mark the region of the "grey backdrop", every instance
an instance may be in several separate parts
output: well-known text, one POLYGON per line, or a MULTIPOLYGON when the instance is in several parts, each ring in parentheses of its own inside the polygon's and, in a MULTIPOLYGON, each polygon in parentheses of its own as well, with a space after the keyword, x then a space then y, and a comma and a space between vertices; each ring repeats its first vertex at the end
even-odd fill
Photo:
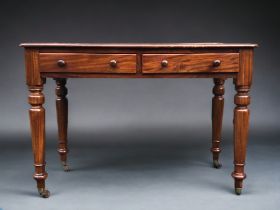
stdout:
POLYGON ((105 1, 14 1, 1 3, 0 12, 1 43, 0 64, 0 117, 0 208, 9 209, 35 208, 37 204, 44 205, 44 209, 57 209, 61 204, 69 209, 82 209, 79 203, 83 203, 83 209, 185 209, 189 206, 193 209, 224 209, 229 207, 243 209, 276 209, 280 206, 279 121, 279 52, 279 12, 274 1, 177 1, 105 1), (245 181, 244 194, 240 198, 233 194, 233 181, 230 176, 232 169, 232 117, 234 90, 231 79, 226 81, 223 150, 222 155, 223 169, 213 170, 210 163, 211 122, 210 117, 213 81, 206 79, 68 79, 70 161, 73 171, 67 174, 61 171, 56 153, 56 131, 54 81, 48 78, 45 88, 47 119, 47 158, 49 177, 47 185, 53 195, 47 201, 38 198, 32 176, 33 166, 29 129, 27 95, 25 80, 23 49, 17 47, 20 42, 246 42, 257 43, 261 46, 255 50, 254 77, 251 95, 251 124, 247 171, 249 178, 245 181))

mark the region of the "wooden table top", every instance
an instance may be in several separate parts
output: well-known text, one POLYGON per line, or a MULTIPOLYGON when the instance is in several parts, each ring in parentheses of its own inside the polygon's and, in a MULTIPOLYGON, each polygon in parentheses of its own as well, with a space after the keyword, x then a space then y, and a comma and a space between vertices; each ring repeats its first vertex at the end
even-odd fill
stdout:
POLYGON ((37 47, 41 48, 56 47, 65 47, 69 48, 82 47, 89 48, 87 47, 94 48, 253 48, 258 46, 257 44, 247 43, 23 43, 19 45, 22 47, 28 48, 37 47))

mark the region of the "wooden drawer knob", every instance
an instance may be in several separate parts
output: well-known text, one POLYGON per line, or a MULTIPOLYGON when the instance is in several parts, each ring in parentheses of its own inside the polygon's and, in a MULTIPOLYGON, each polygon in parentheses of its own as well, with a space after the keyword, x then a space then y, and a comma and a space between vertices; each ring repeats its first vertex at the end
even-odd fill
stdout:
POLYGON ((162 66, 163 67, 167 67, 168 65, 168 61, 166 60, 162 60, 161 64, 162 66))
POLYGON ((63 67, 66 66, 66 62, 63 60, 59 60, 58 59, 57 64, 59 67, 63 67))
POLYGON ((117 61, 115 60, 111 60, 110 62, 110 66, 114 68, 115 67, 117 66, 117 61))
POLYGON ((221 62, 220 60, 214 60, 213 62, 213 66, 216 67, 220 66, 221 62))

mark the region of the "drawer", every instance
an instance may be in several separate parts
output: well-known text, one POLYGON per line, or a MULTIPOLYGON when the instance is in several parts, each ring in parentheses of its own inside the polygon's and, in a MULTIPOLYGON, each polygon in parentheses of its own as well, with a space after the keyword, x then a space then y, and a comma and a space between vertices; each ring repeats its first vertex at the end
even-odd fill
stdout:
POLYGON ((145 73, 197 73, 202 72, 200 73, 207 72, 239 72, 239 53, 207 53, 203 54, 142 54, 142 72, 145 73))
POLYGON ((41 72, 57 72, 90 73, 136 73, 136 54, 101 54, 79 53, 40 53, 39 57, 40 67, 41 72))

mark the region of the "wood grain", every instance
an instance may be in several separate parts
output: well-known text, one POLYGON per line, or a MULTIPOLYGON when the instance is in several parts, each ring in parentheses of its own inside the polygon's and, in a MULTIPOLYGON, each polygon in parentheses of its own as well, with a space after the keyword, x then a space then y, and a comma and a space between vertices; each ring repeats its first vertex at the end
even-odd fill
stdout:
POLYGON ((52 47, 50 48, 57 47, 62 48, 66 47, 77 48, 75 47, 92 48, 250 48, 259 46, 257 44, 245 43, 23 43, 19 46, 28 48, 29 47, 36 47, 45 48, 52 47))
POLYGON ((205 72, 238 72, 239 68, 239 53, 205 53, 203 54, 144 54, 142 60, 143 64, 142 72, 146 74, 153 73, 174 73, 205 72), (212 63, 216 60, 220 60, 221 62, 220 66, 215 67, 212 63), (162 65, 162 61, 168 61, 168 66, 164 67, 162 65))
POLYGON ((217 72, 209 73, 206 72, 196 73, 180 74, 176 73, 156 74, 142 74, 138 72, 139 73, 133 74, 129 74, 122 73, 124 74, 112 73, 108 74, 100 73, 75 73, 69 72, 71 73, 55 72, 51 72, 47 73, 42 71, 41 76, 44 78, 127 78, 140 79, 159 78, 157 79, 164 78, 214 78, 212 77, 219 78, 225 78, 223 79, 230 78, 234 78, 238 75, 235 73, 221 73, 217 72))
POLYGON ((73 53, 40 53, 39 60, 40 58, 40 72, 79 72, 86 73, 90 72, 99 73, 136 73, 136 54, 97 54, 77 53, 79 54, 73 53), (63 60, 67 64, 63 67, 59 67, 57 63, 59 60, 63 60), (111 66, 109 62, 113 60, 117 61, 117 65, 114 67, 111 66))
POLYGON ((49 193, 44 186, 47 175, 45 168, 45 121, 44 96, 42 92, 44 83, 46 78, 54 78, 57 84, 56 93, 57 116, 59 136, 59 144, 58 149, 62 162, 66 163, 68 150, 67 143, 68 106, 66 82, 66 78, 214 78, 214 83, 212 105, 212 144, 213 160, 217 162, 219 158, 224 100, 224 79, 233 78, 236 90, 234 116, 234 170, 232 174, 235 181, 235 188, 237 195, 241 192, 243 181, 246 176, 244 169, 248 137, 249 119, 249 109, 250 99, 249 92, 252 81, 253 51, 257 44, 219 43, 130 43, 101 44, 97 43, 88 44, 70 43, 25 43, 20 45, 25 48, 26 80, 29 90, 30 120, 35 171, 34 178, 36 179, 39 192, 42 197, 48 197, 49 193), (213 60, 221 60, 220 66, 213 66, 213 60), (163 68, 162 63, 163 58, 167 60, 168 65, 163 68), (110 65, 111 60, 117 60, 117 66, 110 65), (59 66, 57 60, 63 60, 59 66))
POLYGON ((67 168, 67 153, 69 152, 67 143, 67 138, 68 118, 68 100, 66 96, 68 91, 66 87, 66 81, 68 81, 64 78, 57 78, 55 79, 56 83, 56 97, 57 95, 56 102, 57 117, 58 131, 58 150, 57 150, 60 156, 60 159, 64 168, 67 168))
POLYGON ((235 180, 235 189, 237 189, 241 190, 243 186, 242 184, 244 179, 246 178, 246 174, 245 174, 244 170, 246 155, 246 150, 248 138, 249 122, 249 116, 250 112, 249 111, 248 106, 250 103, 250 97, 248 94, 249 90, 247 87, 237 86, 236 87, 237 94, 235 95, 235 99, 234 101, 236 105, 235 109, 234 110, 234 171, 232 175, 235 180))
POLYGON ((40 73, 39 58, 39 51, 36 49, 27 49, 26 48, 25 53, 26 79, 26 84, 30 86, 34 86, 38 85, 39 86, 43 84, 44 82, 41 77, 40 73))
POLYGON ((221 138, 222 130, 223 111, 224 107, 224 98, 223 96, 225 91, 224 90, 224 79, 214 78, 214 83, 213 92, 214 96, 212 99, 212 145, 211 149, 213 156, 213 161, 214 167, 219 168, 220 166, 219 159, 219 155, 221 151, 220 144, 222 137, 221 138))
POLYGON ((237 82, 236 85, 238 86, 240 85, 251 86, 253 73, 253 49, 242 49, 240 52, 240 72, 238 73, 238 77, 236 81, 237 82))
POLYGON ((250 98, 249 93, 252 82, 252 73, 253 57, 253 53, 252 49, 250 50, 241 50, 240 59, 240 70, 234 82, 236 91, 237 92, 234 99, 236 106, 234 110, 234 170, 232 174, 235 181, 235 189, 239 195, 243 186, 243 181, 246 177, 246 174, 244 170, 246 155, 246 151, 248 139, 249 127, 249 120, 250 112, 248 107, 250 103, 250 98))
POLYGON ((30 93, 28 99, 28 101, 31 106, 29 110, 30 122, 32 144, 32 148, 34 156, 34 162, 35 172, 33 176, 36 181, 37 181, 37 185, 38 189, 45 189, 45 181, 47 177, 47 172, 45 171, 45 167, 46 163, 45 162, 45 110, 43 106, 44 100, 44 96, 42 92, 43 88, 43 86, 29 86, 29 89, 30 93))

